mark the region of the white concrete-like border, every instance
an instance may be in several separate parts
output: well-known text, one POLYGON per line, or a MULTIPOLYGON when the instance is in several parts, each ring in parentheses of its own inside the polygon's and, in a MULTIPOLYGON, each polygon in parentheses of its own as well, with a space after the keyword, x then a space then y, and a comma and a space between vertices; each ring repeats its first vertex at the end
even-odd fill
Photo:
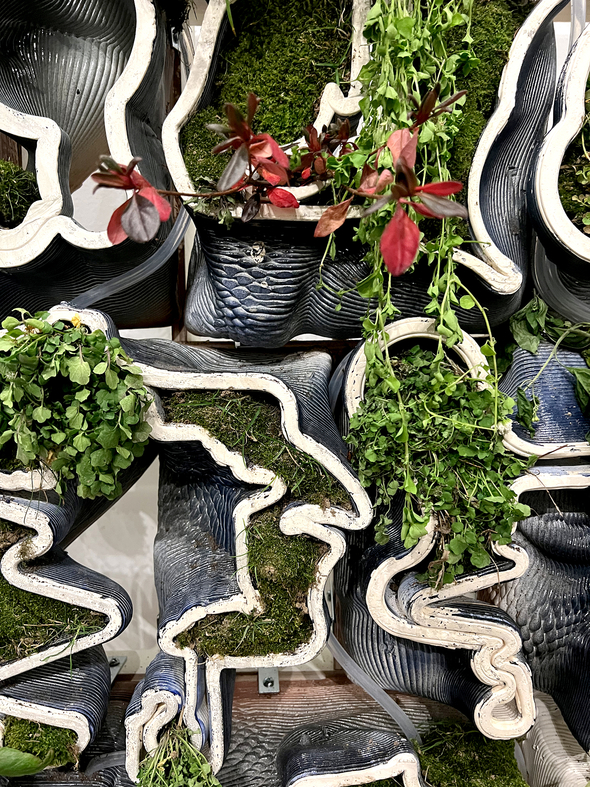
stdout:
MULTIPOLYGON (((290 388, 272 374, 172 372, 135 362, 142 370, 145 384, 154 388, 172 390, 193 390, 202 389, 260 391, 275 397, 280 405, 282 430, 286 439, 297 448, 312 456, 341 483, 349 494, 357 511, 348 511, 334 506, 324 509, 316 505, 305 504, 287 509, 281 516, 280 530, 287 535, 306 534, 327 544, 330 550, 319 560, 315 582, 309 590, 307 606, 313 625, 311 640, 290 654, 274 654, 258 657, 215 657, 207 659, 206 675, 210 720, 210 760, 215 771, 221 767, 224 755, 222 701, 220 680, 222 669, 231 668, 299 665, 312 659, 324 645, 328 634, 323 608, 323 591, 328 575, 345 550, 345 539, 335 528, 351 530, 366 528, 372 519, 371 501, 355 475, 326 447, 300 431, 297 400, 290 388)), ((265 488, 240 503, 234 511, 236 542, 236 574, 240 593, 223 601, 190 609, 178 619, 167 624, 159 633, 159 644, 164 652, 184 658, 186 694, 184 721, 192 732, 195 745, 201 746, 200 727, 196 718, 198 656, 191 648, 179 648, 173 640, 206 615, 234 612, 247 613, 261 609, 259 596, 248 573, 247 540, 246 529, 251 516, 280 500, 287 490, 284 481, 266 468, 245 465, 241 453, 232 451, 200 426, 165 422, 156 395, 148 413, 154 439, 164 441, 200 441, 218 464, 229 467, 236 478, 265 488)), ((136 765, 129 762, 129 773, 136 765)))
MULTIPOLYGON (((71 729, 77 736, 77 740, 74 746, 77 755, 87 747, 90 742, 91 736, 88 721, 83 714, 75 711, 65 711, 32 702, 27 702, 0 695, 0 714, 26 720, 45 724, 64 729, 71 729)), ((5 727, 4 723, 0 718, 0 747, 3 746, 5 727)))
MULTIPOLYGON (((468 182, 468 205, 469 219, 474 239, 478 242, 484 263, 499 274, 500 278, 492 274, 488 279, 481 268, 482 261, 466 252, 460 251, 454 254, 456 261, 466 265, 487 281, 497 293, 507 295, 517 292, 522 284, 522 274, 512 260, 500 251, 493 241, 487 230, 480 206, 480 195, 485 186, 482 178, 486 160, 493 145, 507 125, 517 100, 518 92, 518 82, 525 59, 535 35, 550 15, 555 12, 557 6, 563 5, 562 0, 539 0, 519 30, 510 49, 508 62, 504 68, 499 88, 497 108, 487 124, 478 144, 471 167, 468 182)), ((561 161, 560 157, 556 162, 557 169, 561 161)), ((585 84, 587 69, 583 77, 585 84)))
POLYGON ((150 756, 157 747, 159 734, 177 715, 181 709, 181 701, 179 696, 170 691, 152 689, 141 693, 141 706, 138 712, 125 719, 126 741, 126 769, 129 776, 133 781, 137 781, 142 753, 142 747, 150 756))
MULTIPOLYGON (((478 680, 493 687, 492 693, 478 704, 475 715, 475 723, 484 734, 491 738, 504 739, 524 734, 535 720, 530 669, 519 655, 522 645, 520 637, 512 627, 482 619, 468 619, 453 607, 445 607, 444 602, 460 598, 496 583, 520 577, 529 565, 527 553, 516 545, 492 545, 493 553, 514 562, 513 568, 495 574, 463 576, 438 591, 416 582, 401 587, 396 597, 389 589, 392 578, 416 565, 431 552, 435 537, 435 523, 432 517, 427 528, 428 532, 405 557, 385 559, 372 573, 366 595, 368 609, 375 622, 390 634, 433 646, 474 650, 471 665, 478 680), (508 712, 500 711, 503 707, 510 708, 508 712)), ((395 322, 386 328, 387 340, 383 342, 389 348, 398 342, 410 339, 439 340, 434 320, 426 318, 409 318, 395 322)), ((345 408, 350 418, 357 410, 364 394, 366 363, 364 348, 361 344, 352 360, 347 375, 344 394, 345 408)), ((487 362, 474 339, 465 333, 462 341, 451 348, 466 364, 471 374, 483 386, 490 386, 485 380, 488 373, 487 362)))
POLYGON ((16 524, 36 530, 35 534, 22 539, 7 550, 0 561, 0 571, 8 583, 27 592, 77 605, 101 613, 107 617, 107 624, 98 632, 80 637, 68 644, 60 643, 23 658, 0 665, 0 681, 106 642, 110 640, 120 632, 124 623, 121 611, 115 601, 102 593, 78 588, 39 576, 35 572, 22 570, 22 563, 40 557, 48 552, 53 545, 53 532, 49 524, 49 517, 29 502, 0 497, 0 517, 16 524))
POLYGON ((377 766, 340 773, 307 776, 296 780, 291 783, 292 787, 357 787, 357 785, 371 784, 378 781, 402 776, 404 787, 423 787, 419 760, 417 756, 407 752, 396 754, 387 762, 377 766))
MULTIPOLYGON (((36 161, 36 176, 41 199, 33 203, 22 223, 13 229, 0 229, 0 268, 12 268, 27 264, 44 252, 56 236, 60 235, 72 245, 93 250, 111 247, 106 231, 96 232, 86 230, 71 217, 62 214, 63 202, 60 180, 62 133, 58 125, 51 119, 19 112, 0 102, 0 131, 37 142, 36 161)), ((150 64, 156 33, 156 14, 152 0, 134 0, 136 16, 136 34, 130 57, 121 75, 107 94, 104 110, 105 129, 111 156, 120 163, 127 164, 132 158, 125 116, 127 104, 139 88, 150 64)))
POLYGON ((560 168, 569 145, 576 137, 586 120, 585 105, 585 95, 587 78, 590 71, 590 27, 586 26, 576 42, 564 67, 561 78, 563 84, 562 111, 561 117, 546 136, 540 149, 535 170, 533 186, 537 208, 544 226, 553 237, 573 255, 583 262, 590 262, 590 237, 576 228, 567 215, 562 205, 559 193, 559 182, 560 168))

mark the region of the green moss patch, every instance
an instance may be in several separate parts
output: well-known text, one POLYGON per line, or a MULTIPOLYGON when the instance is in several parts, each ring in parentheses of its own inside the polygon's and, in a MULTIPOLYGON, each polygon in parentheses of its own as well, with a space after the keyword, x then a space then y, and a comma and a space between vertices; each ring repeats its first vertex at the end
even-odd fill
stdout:
POLYGON ((8 161, 0 160, 0 227, 11 228, 16 227, 24 218, 31 204, 35 201, 40 199, 36 179, 33 173, 25 171, 18 166, 8 161))
POLYGON ((293 651, 311 638, 313 628, 307 607, 307 593, 315 581, 318 562, 327 549, 325 544, 303 536, 285 536, 279 529, 280 516, 287 504, 298 500, 323 506, 335 505, 350 508, 349 496, 339 483, 312 458, 285 442, 282 434, 280 409, 275 400, 263 394, 232 391, 192 391, 161 394, 166 419, 178 423, 200 424, 232 450, 241 452, 245 462, 268 468, 285 481, 289 491, 280 503, 253 516, 248 524, 248 568, 262 599, 263 612, 250 614, 231 613, 206 617, 177 639, 179 646, 194 648, 199 654, 212 655, 254 656, 293 651))
POLYGON ((5 728, 4 745, 36 756, 43 760, 50 759, 52 767, 78 763, 75 748, 77 737, 74 731, 40 723, 8 716, 5 720, 5 728))
POLYGON ((206 123, 225 123, 224 103, 233 103, 245 110, 246 95, 252 91, 262 100, 254 121, 254 130, 271 134, 279 144, 287 144, 301 136, 302 129, 314 121, 323 87, 330 81, 343 82, 348 78, 350 64, 351 0, 240 0, 231 8, 236 34, 229 33, 221 50, 214 92, 215 100, 209 107, 199 110, 182 130, 181 143, 188 172, 195 184, 201 177, 217 181, 227 163, 228 155, 212 156, 210 151, 221 139, 204 128, 206 123))
POLYGON ((278 529, 282 505, 276 505, 251 518, 248 530, 249 570, 261 597, 263 612, 245 615, 241 613, 208 616, 178 638, 179 647, 192 647, 197 653, 206 655, 259 656, 275 653, 291 652, 310 639, 313 628, 307 607, 307 593, 315 580, 318 561, 327 549, 326 545, 304 536, 286 536, 278 529))
MULTIPOLYGON (((519 3, 506 0, 473 0, 471 32, 473 39, 473 50, 480 62, 470 73, 457 79, 457 89, 468 90, 462 116, 458 119, 459 131, 454 141, 449 168, 453 179, 466 182, 478 141, 496 105, 498 89, 503 69, 508 59, 508 53, 518 29, 534 5, 530 2, 519 3)), ((448 32, 447 49, 448 56, 464 50, 462 39, 466 33, 463 27, 454 27, 448 32)))
MULTIPOLYGON (((108 621, 103 614, 57 600, 48 598, 14 587, 0 575, 0 663, 5 663, 28 656, 50 646, 63 642, 65 656, 70 642, 101 630, 108 621)), ((0 557, 14 544, 35 531, 4 520, 0 520, 0 557)))
POLYGON ((178 423, 197 424, 205 428, 231 450, 240 452, 248 464, 255 464, 269 469, 284 480, 288 487, 291 498, 326 507, 333 505, 350 508, 349 496, 340 484, 314 459, 286 442, 282 434, 280 409, 275 400, 262 394, 233 391, 192 391, 167 394, 161 392, 166 419, 178 423))
POLYGON ((528 787, 520 773, 514 755, 514 741, 491 740, 482 735, 472 724, 455 722, 439 722, 431 728, 423 738, 422 745, 416 747, 424 777, 434 787, 528 787))
MULTIPOLYGON (((514 755, 514 741, 500 741, 488 739, 469 723, 442 721, 433 725, 423 738, 421 745, 414 744, 420 760, 422 774, 430 787, 528 787, 520 773, 514 755)), ((401 776, 396 778, 383 780, 371 783, 373 787, 401 787, 403 783, 401 776)))
POLYGON ((563 208, 570 219, 578 228, 590 235, 590 196, 588 188, 590 184, 590 137, 588 133, 588 118, 590 111, 590 79, 587 85, 585 100, 586 119, 581 130, 568 149, 560 168, 559 185, 559 192, 563 208))

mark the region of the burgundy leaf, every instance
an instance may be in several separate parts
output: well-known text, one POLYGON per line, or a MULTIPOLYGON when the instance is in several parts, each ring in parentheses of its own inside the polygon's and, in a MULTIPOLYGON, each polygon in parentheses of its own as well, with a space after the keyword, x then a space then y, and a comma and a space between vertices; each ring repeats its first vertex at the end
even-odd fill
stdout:
POLYGON ((322 155, 315 157, 314 164, 314 168, 315 172, 319 175, 323 175, 326 171, 326 162, 322 155))
POLYGON ((443 112, 450 111, 450 106, 462 97, 467 94, 467 90, 461 90, 454 94, 450 97, 438 105, 435 109, 431 116, 437 116, 443 112))
POLYGON ((330 206, 325 210, 317 224, 314 233, 314 237, 324 237, 329 235, 341 226, 345 222, 350 204, 353 198, 352 197, 336 205, 330 206))
POLYGON ((410 168, 413 169, 416 162, 416 154, 418 138, 417 132, 414 132, 408 141, 401 150, 399 158, 410 168))
POLYGON ((468 212, 466 208, 459 203, 450 200, 446 198, 427 193, 421 192, 419 196, 424 205, 438 218, 459 217, 464 219, 468 219, 468 212))
POLYGON ((312 168, 308 167, 302 171, 301 176, 303 180, 306 180, 310 178, 311 174, 311 169, 312 168))
POLYGON ((140 196, 147 199, 156 207, 161 221, 167 221, 171 213, 171 206, 169 202, 159 195, 154 187, 150 186, 143 188, 138 192, 140 196))
POLYGON ((127 182, 127 179, 119 174, 115 173, 94 173, 90 176, 97 184, 94 189, 93 194, 98 189, 102 187, 123 189, 125 190, 131 187, 127 182))
POLYGON ((363 212, 362 216, 365 217, 370 215, 378 211, 392 200, 392 195, 393 194, 389 193, 373 201, 363 212))
POLYGON ((243 143, 240 137, 234 136, 215 146, 211 151, 214 156, 231 148, 238 149, 243 143))
POLYGON ((244 141, 248 141, 252 135, 250 127, 246 123, 241 113, 237 107, 230 103, 226 103, 224 107, 228 120, 229 125, 233 133, 238 136, 244 141))
POLYGON ((458 192, 463 188, 463 184, 461 182, 453 181, 443 181, 445 182, 430 183, 420 186, 415 189, 416 192, 424 192, 438 196, 449 196, 458 192))
POLYGON ((272 156, 276 162, 287 170, 289 166, 289 159, 285 152, 280 147, 276 141, 267 133, 259 134, 252 138, 252 141, 266 140, 270 144, 272 152, 272 156))
POLYGON ((396 167, 396 185, 405 191, 406 195, 413 195, 418 185, 418 181, 412 168, 406 166, 402 158, 400 157, 397 162, 396 167))
POLYGON ((390 170, 386 169, 380 173, 380 174, 376 184, 375 191, 377 193, 381 192, 381 191, 393 182, 394 178, 390 170))
POLYGON ((407 129, 401 129, 393 132, 389 137, 386 144, 391 153, 394 166, 398 160, 403 149, 410 142, 411 132, 407 129))
POLYGON ((415 122, 415 126, 420 126, 429 119, 436 104, 440 91, 440 85, 438 82, 433 89, 428 92, 422 101, 419 108, 416 113, 415 122))
POLYGON ((112 215, 107 228, 107 235, 110 241, 113 245, 117 245, 127 238, 128 236, 121 224, 121 218, 129 206, 131 199, 129 199, 115 210, 112 215))
POLYGON ((243 208, 241 218, 242 222, 246 223, 252 220, 258 213, 260 209, 261 200, 260 193, 257 191, 247 200, 243 208))
POLYGON ((235 151, 221 176, 217 184, 218 191, 226 191, 239 183, 247 167, 249 159, 247 146, 243 144, 235 151))
POLYGON ((286 208, 299 208, 299 202, 293 194, 281 188, 269 188, 267 191, 269 200, 277 207, 286 208))
POLYGON ((129 238, 140 243, 144 243, 153 239, 157 233, 160 226, 160 218, 157 209, 152 202, 136 193, 131 197, 127 208, 121 216, 121 226, 129 238))
POLYGON ((269 183, 274 186, 283 185, 288 184, 288 175, 285 169, 274 162, 264 159, 257 159, 256 162, 258 170, 269 183))
POLYGON ((359 189, 367 193, 374 193, 378 178, 377 170, 372 167, 369 162, 365 162, 362 172, 359 189))
POLYGON ((440 218, 435 214, 431 212, 425 205, 418 203, 409 201, 405 199, 400 199, 400 203, 409 205, 416 211, 420 214, 426 217, 431 218, 440 218))
POLYGON ((417 225, 409 217, 402 206, 398 205, 395 214, 385 229, 381 238, 380 248, 387 270, 394 276, 398 276, 404 273, 413 263, 417 254, 419 246, 420 232, 417 225))
POLYGON ((271 158, 272 154, 272 148, 268 141, 264 140, 257 142, 255 142, 249 145, 249 152, 251 157, 264 158, 271 158))

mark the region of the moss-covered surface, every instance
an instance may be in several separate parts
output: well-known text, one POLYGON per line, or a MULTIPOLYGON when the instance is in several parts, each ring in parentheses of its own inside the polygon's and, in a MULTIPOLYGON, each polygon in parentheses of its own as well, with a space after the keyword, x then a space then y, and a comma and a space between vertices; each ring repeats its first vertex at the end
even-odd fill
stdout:
POLYGON ((181 132, 181 143, 188 172, 195 183, 202 177, 217 181, 226 165, 229 154, 212 156, 210 151, 221 140, 205 128, 206 123, 225 123, 224 103, 233 103, 244 109, 248 92, 253 92, 262 100, 253 124, 255 131, 269 133, 281 144, 286 144, 301 136, 302 129, 314 120, 324 86, 330 81, 346 82, 350 69, 351 0, 240 0, 231 8, 236 34, 229 33, 221 50, 214 91, 214 103, 196 113, 181 132))
POLYGON ((167 420, 178 423, 197 424, 205 428, 231 450, 241 452, 246 462, 270 469, 286 482, 291 498, 326 507, 333 505, 350 508, 349 496, 342 486, 312 458, 286 442, 282 434, 280 409, 273 398, 260 394, 235 391, 204 391, 162 393, 162 402, 167 420))
POLYGON ((293 652, 310 638, 313 628, 307 607, 307 594, 316 577, 317 563, 327 548, 325 544, 303 536, 286 536, 278 529, 282 506, 278 504, 253 517, 248 527, 248 567, 261 598, 264 611, 247 615, 240 613, 208 616, 178 638, 177 643, 182 647, 190 646, 201 655, 262 656, 271 653, 293 652))
MULTIPOLYGON (((473 0, 471 32, 473 39, 473 49, 480 62, 469 74, 457 79, 458 90, 468 90, 462 116, 459 122, 459 132, 454 142, 449 167, 453 179, 466 182, 476 146, 488 120, 495 109, 498 89, 503 69, 508 59, 508 54, 516 33, 533 6, 532 2, 519 3, 515 0, 473 0)), ((449 30, 446 54, 451 55, 465 47, 461 42, 466 30, 460 26, 449 30)))
MULTIPOLYGON (((415 745, 424 778, 431 787, 528 787, 520 773, 514 755, 514 741, 499 741, 486 738, 472 725, 468 723, 442 721, 433 725, 423 738, 421 745, 415 745)), ((372 782, 372 787, 401 787, 403 782, 401 777, 372 782)))
POLYGON ((35 177, 33 173, 25 171, 16 165, 8 161, 0 160, 0 226, 7 228, 16 227, 24 218, 31 204, 40 198, 35 177))
MULTIPOLYGON (((100 613, 22 590, 11 585, 0 574, 0 664, 26 657, 47 647, 63 642, 65 656, 70 641, 101 630, 107 623, 106 617, 100 613)), ((0 520, 0 557, 15 543, 34 532, 29 529, 4 520, 0 520)))
POLYGON ((5 721, 5 728, 4 745, 37 756, 42 760, 49 759, 52 766, 59 766, 78 763, 75 748, 77 737, 74 731, 40 723, 8 716, 5 721))
POLYGON ((207 617, 177 639, 181 647, 191 646, 200 654, 210 655, 254 656, 293 651, 309 640, 313 627, 307 608, 307 594, 316 577, 317 563, 328 547, 322 543, 304 536, 285 536, 279 529, 280 515, 287 504, 298 500, 323 506, 336 505, 351 508, 348 494, 315 460, 286 443, 282 434, 280 410, 275 400, 262 394, 231 391, 190 391, 161 395, 167 420, 179 423, 195 423, 203 426, 232 450, 240 451, 246 461, 272 470, 286 482, 289 491, 280 503, 253 516, 247 526, 249 571, 261 597, 263 612, 248 615, 232 613, 207 617))
POLYGON ((590 195, 589 191, 590 179, 590 136, 588 132, 588 116, 590 112, 590 80, 588 80, 585 100, 586 120, 581 130, 568 149, 560 167, 559 186, 559 192, 563 208, 570 219, 576 226, 587 234, 590 234, 590 195))
POLYGON ((431 728, 423 738, 422 745, 416 747, 423 774, 432 787, 527 787, 526 783, 519 772, 514 753, 514 741, 506 741, 492 740, 483 736, 471 723, 439 722, 431 728))

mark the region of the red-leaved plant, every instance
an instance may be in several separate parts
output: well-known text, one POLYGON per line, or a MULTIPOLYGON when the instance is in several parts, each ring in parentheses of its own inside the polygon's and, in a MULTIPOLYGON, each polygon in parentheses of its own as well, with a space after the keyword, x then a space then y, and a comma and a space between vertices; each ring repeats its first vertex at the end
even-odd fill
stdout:
MULTIPOLYGON (((402 275, 413 263, 419 250, 420 234, 418 226, 407 213, 406 206, 410 206, 417 212, 426 217, 444 219, 452 216, 467 218, 467 211, 464 206, 447 198, 460 191, 464 185, 460 182, 450 181, 419 185, 414 169, 416 158, 419 126, 428 120, 450 110, 451 105, 464 95, 465 91, 458 92, 437 106, 436 102, 441 88, 437 85, 425 97, 421 104, 416 103, 415 120, 411 129, 395 130, 387 140, 386 145, 391 154, 395 174, 385 168, 380 174, 377 169, 379 157, 385 146, 375 151, 375 167, 366 162, 362 172, 359 189, 344 187, 354 195, 375 201, 362 214, 368 216, 393 201, 397 202, 396 211, 381 236, 380 248, 387 270, 394 276, 402 275)), ((327 209, 322 216, 314 233, 316 237, 328 236, 342 225, 346 219, 353 196, 327 209)))
POLYGON ((94 191, 101 187, 133 190, 133 195, 113 212, 107 228, 108 239, 114 244, 120 243, 128 237, 137 242, 146 242, 152 240, 157 233, 161 222, 169 219, 172 207, 149 182, 135 170, 141 158, 133 158, 127 166, 118 164, 109 156, 101 156, 99 171, 91 176, 97 184, 94 191))
MULTIPOLYGON (((191 194, 156 189, 134 169, 140 159, 135 158, 126 167, 102 156, 100 171, 92 176, 100 187, 133 189, 133 196, 113 213, 107 231, 111 243, 119 243, 127 237, 140 242, 151 240, 156 235, 160 222, 169 219, 170 205, 162 198, 162 194, 203 198, 214 198, 249 190, 249 195, 242 209, 242 222, 250 221, 257 215, 263 202, 269 202, 280 208, 297 208, 300 204, 291 192, 281 187, 292 183, 300 185, 314 181, 320 184, 333 176, 328 167, 329 156, 344 155, 357 146, 349 140, 350 128, 348 120, 320 133, 311 125, 303 131, 307 145, 296 151, 291 160, 269 133, 254 134, 251 124, 260 102, 252 92, 247 99, 246 119, 234 104, 225 104, 227 125, 211 124, 206 127, 225 138, 211 151, 216 154, 232 150, 232 155, 218 182, 216 191, 191 194)), ((372 153, 374 165, 367 160, 363 168, 358 189, 343 186, 352 196, 326 209, 315 228, 315 237, 327 237, 343 224, 355 196, 374 201, 362 214, 368 216, 391 202, 396 202, 396 208, 381 237, 380 248, 387 270, 394 276, 402 275, 412 264, 419 250, 420 230, 407 211, 409 206, 424 217, 444 219, 453 216, 468 218, 465 207, 447 198, 462 189, 462 183, 454 181, 420 184, 414 171, 419 127, 428 120, 446 112, 466 91, 459 92, 437 105, 440 86, 436 85, 419 104, 415 100, 414 123, 412 127, 393 131, 385 145, 372 153), (378 171, 379 157, 387 146, 391 154, 394 169, 378 171)))

